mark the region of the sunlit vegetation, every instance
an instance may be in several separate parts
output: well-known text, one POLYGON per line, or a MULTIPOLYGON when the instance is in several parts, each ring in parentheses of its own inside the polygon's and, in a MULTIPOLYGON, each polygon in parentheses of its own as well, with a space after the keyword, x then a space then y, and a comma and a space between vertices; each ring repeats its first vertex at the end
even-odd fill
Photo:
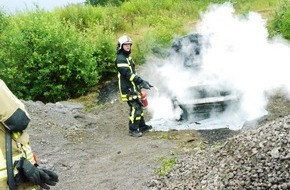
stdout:
POLYGON ((46 102, 54 102, 79 97, 87 93, 105 79, 115 75, 114 63, 117 40, 120 35, 127 34, 133 39, 133 46, 134 50, 132 54, 137 64, 143 64, 149 54, 158 53, 160 49, 169 47, 174 37, 193 32, 195 24, 199 19, 200 13, 213 3, 231 2, 238 12, 242 14, 252 11, 259 11, 270 20, 269 27, 272 35, 281 33, 286 39, 290 39, 289 29, 290 21, 289 1, 273 0, 167 0, 160 1, 151 0, 110 0, 106 1, 86 1, 86 4, 69 5, 63 8, 58 8, 51 11, 36 9, 32 11, 18 12, 13 15, 9 15, 2 11, 0 15, 0 67, 1 71, 0 76, 18 97, 27 100, 40 100, 46 102))

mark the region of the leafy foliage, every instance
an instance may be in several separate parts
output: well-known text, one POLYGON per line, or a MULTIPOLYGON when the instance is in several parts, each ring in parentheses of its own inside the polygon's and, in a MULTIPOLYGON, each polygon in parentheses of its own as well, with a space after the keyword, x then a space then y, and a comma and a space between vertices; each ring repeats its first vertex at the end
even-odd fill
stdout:
MULTIPOLYGON (((101 79, 105 79, 111 76, 116 74, 115 63, 115 58, 116 46, 112 41, 114 40, 112 34, 107 31, 103 31, 105 32, 100 32, 98 36, 96 36, 95 48, 93 54, 98 71, 101 78, 101 79)), ((95 33, 96 30, 91 31, 95 33)))
POLYGON ((86 0, 85 3, 85 4, 89 5, 98 6, 104 6, 109 4, 113 5, 117 5, 117 6, 122 4, 122 3, 126 1, 127 0, 86 0))
POLYGON ((271 22, 270 21, 269 28, 271 36, 278 35, 278 34, 281 35, 286 39, 290 40, 290 29, 289 31, 290 25, 290 2, 288 1, 284 1, 280 8, 277 10, 275 15, 271 22))
MULTIPOLYGON (((18 97, 28 100, 40 100, 46 102, 53 102, 82 96, 103 80, 116 74, 114 63, 117 40, 121 35, 129 35, 133 40, 133 47, 132 56, 137 64, 145 63, 148 55, 153 54, 166 55, 164 48, 169 47, 174 36, 183 35, 192 31, 194 27, 192 23, 199 19, 199 13, 212 3, 222 3, 228 0, 165 0, 161 1, 151 0, 86 0, 86 5, 69 5, 64 8, 58 8, 50 12, 37 9, 32 12, 19 13, 10 16, 0 13, 0 67, 1 71, 0 76, 18 97)), ((239 11, 244 12, 257 9, 261 10, 276 7, 280 3, 275 0, 230 0, 239 11)), ((289 26, 289 2, 278 11, 271 27, 272 34, 282 33, 285 38, 290 38, 288 30, 289 26)))
POLYGON ((2 33, 2 32, 5 27, 6 26, 8 17, 5 15, 5 13, 0 10, 0 33, 2 33))
POLYGON ((85 36, 80 35, 73 26, 66 26, 62 24, 56 16, 39 11, 38 12, 22 15, 12 21, 1 37, 2 44, 0 61, 3 63, 2 71, 0 75, 19 98, 56 102, 71 97, 76 97, 84 94, 88 91, 88 87, 95 85, 100 77, 96 68, 95 61, 92 53, 95 45, 85 36))

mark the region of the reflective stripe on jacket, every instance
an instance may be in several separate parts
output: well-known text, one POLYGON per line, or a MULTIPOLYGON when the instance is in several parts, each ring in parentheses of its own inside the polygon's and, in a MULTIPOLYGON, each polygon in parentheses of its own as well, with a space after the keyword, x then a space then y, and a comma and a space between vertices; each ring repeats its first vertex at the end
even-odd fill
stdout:
POLYGON ((136 95, 140 96, 138 86, 142 81, 142 80, 137 74, 135 68, 135 64, 133 60, 129 55, 129 54, 122 51, 121 52, 117 54, 116 62, 116 66, 118 73, 118 80, 119 90, 121 97, 122 101, 128 101, 129 99, 129 95, 136 95))

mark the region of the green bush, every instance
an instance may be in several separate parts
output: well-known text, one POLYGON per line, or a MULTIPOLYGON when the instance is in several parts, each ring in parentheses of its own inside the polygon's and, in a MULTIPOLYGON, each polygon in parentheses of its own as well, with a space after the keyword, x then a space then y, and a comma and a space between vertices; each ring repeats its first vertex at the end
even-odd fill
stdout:
POLYGON ((125 28, 123 19, 122 18, 118 12, 118 8, 111 6, 105 7, 107 8, 101 7, 94 7, 89 5, 85 6, 79 5, 71 5, 69 6, 68 6, 64 9, 57 9, 54 13, 54 14, 59 15, 60 20, 66 25, 73 25, 81 32, 86 32, 96 27, 96 26, 101 27, 104 31, 98 30, 98 32, 102 33, 107 31, 116 32, 124 31, 125 28))
POLYGON ((68 6, 64 9, 59 9, 54 12, 54 14, 59 15, 60 19, 64 24, 69 25, 73 24, 80 32, 86 31, 88 28, 93 27, 96 23, 100 23, 103 19, 106 14, 105 10, 100 8, 96 8, 91 6, 69 5, 71 6, 68 6))
POLYGON ((86 0, 85 3, 86 5, 101 6, 105 6, 110 4, 113 5, 117 5, 117 6, 122 4, 122 3, 126 1, 127 0, 86 0))
POLYGON ((116 46, 118 44, 114 41, 113 34, 109 31, 105 31, 101 28, 100 27, 98 28, 92 29, 88 35, 93 36, 95 36, 95 40, 94 42, 95 46, 94 48, 93 55, 96 65, 98 71, 98 75, 102 76, 101 77, 100 79, 106 79, 111 77, 111 76, 116 74, 115 62, 116 52, 116 46), (97 34, 96 36, 94 35, 97 34))
POLYGON ((269 31, 271 36, 277 35, 281 35, 286 39, 290 40, 290 29, 289 31, 290 25, 290 2, 285 0, 281 7, 277 10, 275 15, 274 17, 269 24, 269 31))
MULTIPOLYGON (((46 102, 53 102, 81 96, 91 90, 105 79, 116 74, 114 63, 115 57, 115 50, 118 38, 125 34, 133 38, 133 48, 132 55, 137 65, 143 64, 150 55, 166 56, 164 49, 169 47, 174 36, 183 35, 193 31, 195 23, 199 18, 200 12, 206 9, 210 3, 222 3, 228 0, 166 0, 162 1, 150 0, 109 0, 105 1, 86 1, 86 5, 70 5, 63 8, 58 8, 50 12, 36 9, 32 12, 18 13, 14 15, 6 16, 5 13, 0 13, 0 76, 15 93, 18 97, 28 100, 40 100, 46 102)), ((274 10, 281 3, 276 0, 230 0, 238 12, 244 12, 260 10, 274 10)), ((280 33, 289 40, 289 1, 278 10, 275 18, 270 26, 272 35, 280 33)))
POLYGON ((86 36, 78 32, 73 25, 68 26, 64 25, 56 15, 46 13, 38 10, 37 12, 20 15, 11 21, 1 36, 0 62, 2 63, 0 76, 15 93, 20 98, 53 102, 83 95, 87 92, 89 88, 95 85, 101 77, 98 72, 93 54, 95 49, 92 40, 86 36))
POLYGON ((8 19, 4 12, 1 11, 1 8, 0 11, 0 35, 6 26, 7 24, 7 19, 8 19))

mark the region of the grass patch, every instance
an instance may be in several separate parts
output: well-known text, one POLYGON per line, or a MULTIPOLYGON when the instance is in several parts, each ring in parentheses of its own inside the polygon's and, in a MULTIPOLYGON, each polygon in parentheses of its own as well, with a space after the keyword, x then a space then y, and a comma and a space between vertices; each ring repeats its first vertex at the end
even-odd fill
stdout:
POLYGON ((97 106, 97 93, 95 92, 91 92, 93 93, 90 93, 84 96, 82 96, 76 99, 70 99, 67 101, 72 102, 82 103, 84 106, 85 111, 89 111, 93 108, 97 106))
POLYGON ((175 157, 165 158, 167 157, 162 157, 160 158, 161 162, 162 162, 160 167, 158 168, 157 169, 157 174, 160 176, 164 176, 166 175, 173 170, 173 168, 176 163, 176 159, 175 157))

